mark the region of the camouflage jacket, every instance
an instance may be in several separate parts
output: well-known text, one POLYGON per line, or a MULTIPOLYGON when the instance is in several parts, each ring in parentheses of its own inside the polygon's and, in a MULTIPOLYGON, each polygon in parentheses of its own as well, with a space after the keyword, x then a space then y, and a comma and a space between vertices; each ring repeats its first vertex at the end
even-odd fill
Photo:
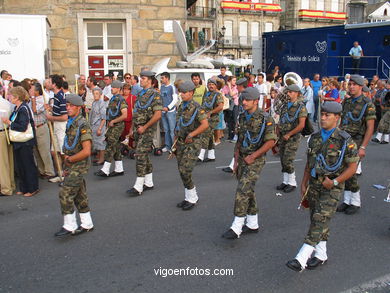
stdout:
POLYGON ((288 108, 288 104, 286 103, 281 107, 280 116, 279 127, 281 135, 284 135, 298 126, 299 122, 299 118, 305 117, 309 116, 306 108, 304 104, 301 100, 297 100, 299 101, 294 102, 290 108, 288 108))
MULTIPOLYGON (((66 128, 66 135, 64 139, 63 151, 65 155, 70 156, 74 155, 78 153, 83 149, 82 142, 89 140, 92 142, 92 132, 90 127, 88 123, 84 117, 80 113, 73 121, 69 126, 69 121, 66 128)), ((88 172, 89 166, 89 158, 85 158, 85 159, 72 164, 70 169, 75 170, 80 173, 85 174, 88 172)))
POLYGON ((113 95, 111 98, 107 107, 106 114, 106 120, 109 121, 113 120, 121 116, 122 115, 121 110, 127 108, 128 108, 128 106, 123 96, 119 94, 117 95, 113 95))
MULTIPOLYGON (((213 92, 208 91, 204 96, 202 102, 201 108, 207 113, 211 111, 216 108, 219 104, 224 103, 222 94, 221 93, 217 91, 213 92)), ((212 129, 213 129, 217 126, 219 122, 219 117, 217 112, 216 114, 212 114, 209 119, 209 124, 212 129)))
POLYGON ((310 136, 308 141, 307 160, 309 169, 311 174, 311 178, 318 179, 322 177, 327 176, 331 179, 338 177, 347 167, 349 163, 358 162, 359 159, 357 146, 348 133, 337 128, 336 128, 329 138, 324 143, 322 139, 321 131, 317 132, 310 136))
POLYGON ((259 149, 266 141, 271 140, 276 140, 277 138, 274 121, 272 117, 258 108, 251 116, 245 111, 240 114, 239 118, 238 139, 239 149, 241 155, 247 155, 251 154, 259 149))
MULTIPOLYGON (((145 125, 153 116, 155 111, 163 111, 163 105, 159 93, 152 88, 148 88, 150 89, 142 90, 137 96, 136 103, 134 107, 132 122, 133 122, 133 128, 135 129, 139 126, 145 125)), ((154 130, 157 126, 157 123, 150 127, 154 130)))
MULTIPOLYGON (((201 109, 198 103, 196 103, 193 99, 188 102, 182 102, 179 107, 177 112, 176 119, 176 134, 178 139, 184 141, 188 134, 193 131, 199 127, 202 120, 207 119, 207 114, 206 116, 205 110, 201 109)), ((199 136, 192 138, 195 140, 199 139, 199 136)))
POLYGON ((359 136, 364 136, 367 127, 365 123, 369 120, 376 120, 376 112, 375 107, 371 100, 361 95, 355 100, 352 98, 344 99, 343 103, 343 107, 342 118, 340 128, 345 131, 349 133, 352 137, 359 136))

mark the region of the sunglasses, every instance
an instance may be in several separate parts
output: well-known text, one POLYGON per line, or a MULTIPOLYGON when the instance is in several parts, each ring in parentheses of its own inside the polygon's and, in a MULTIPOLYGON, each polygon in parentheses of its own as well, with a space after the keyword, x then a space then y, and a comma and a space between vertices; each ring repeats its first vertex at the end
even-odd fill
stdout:
POLYGON ((126 76, 125 79, 131 79, 131 76, 126 76))

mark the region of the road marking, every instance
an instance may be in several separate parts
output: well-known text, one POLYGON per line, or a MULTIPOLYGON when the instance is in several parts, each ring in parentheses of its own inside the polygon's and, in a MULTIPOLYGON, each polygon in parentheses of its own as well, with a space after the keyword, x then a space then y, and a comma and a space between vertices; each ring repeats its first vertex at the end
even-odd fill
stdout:
MULTIPOLYGON (((276 160, 278 161, 267 161, 266 164, 273 164, 280 163, 280 160, 276 160)), ((220 169, 225 168, 230 166, 217 166, 216 169, 220 169)), ((295 160, 294 161, 294 162, 303 161, 303 159, 297 159, 295 160)))
POLYGON ((378 289, 387 289, 382 292, 389 292, 390 286, 390 274, 386 275, 378 278, 364 283, 344 291, 340 292, 341 293, 361 293, 378 292, 378 289))

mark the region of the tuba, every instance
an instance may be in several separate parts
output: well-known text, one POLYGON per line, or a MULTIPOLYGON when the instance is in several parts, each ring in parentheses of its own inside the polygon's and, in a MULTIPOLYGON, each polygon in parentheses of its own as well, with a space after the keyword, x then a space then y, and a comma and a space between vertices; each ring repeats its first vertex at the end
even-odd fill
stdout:
MULTIPOLYGON (((301 89, 303 85, 303 81, 302 79, 297 73, 293 72, 289 72, 284 75, 283 80, 285 87, 290 85, 293 84, 297 84, 301 89)), ((280 114, 282 107, 287 104, 289 99, 287 93, 287 92, 284 88, 281 93, 279 93, 276 99, 274 106, 275 112, 278 114, 280 114)))

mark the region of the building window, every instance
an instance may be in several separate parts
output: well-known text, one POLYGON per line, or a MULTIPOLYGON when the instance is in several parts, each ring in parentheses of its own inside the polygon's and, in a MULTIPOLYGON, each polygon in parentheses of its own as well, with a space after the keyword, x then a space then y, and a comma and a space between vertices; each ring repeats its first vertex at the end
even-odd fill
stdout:
POLYGON ((233 41, 233 21, 224 21, 224 27, 226 28, 224 38, 224 42, 228 44, 231 44, 233 41))
POLYGON ((301 0, 301 9, 309 9, 309 0, 301 0))
POLYGON ((239 25, 239 44, 242 45, 247 45, 248 43, 248 22, 240 22, 239 25))
POLYGON ((272 4, 274 2, 271 0, 265 0, 265 4, 266 3, 272 4))
POLYGON ((324 0, 317 0, 317 3, 316 10, 323 11, 325 10, 325 5, 324 0))
POLYGON ((251 40, 252 42, 259 39, 259 23, 257 22, 252 22, 251 25, 251 40))
POLYGON ((124 40, 125 32, 125 27, 124 22, 112 21, 86 21, 84 25, 85 39, 86 64, 88 65, 88 75, 96 77, 98 80, 103 79, 105 74, 110 74, 115 75, 120 79, 122 79, 124 74, 126 61, 125 38, 124 40))
POLYGON ((339 0, 332 0, 331 3, 331 11, 334 12, 338 12, 339 10, 339 0))
POLYGON ((266 22, 265 25, 265 32, 272 32, 273 30, 273 23, 271 22, 266 22))

